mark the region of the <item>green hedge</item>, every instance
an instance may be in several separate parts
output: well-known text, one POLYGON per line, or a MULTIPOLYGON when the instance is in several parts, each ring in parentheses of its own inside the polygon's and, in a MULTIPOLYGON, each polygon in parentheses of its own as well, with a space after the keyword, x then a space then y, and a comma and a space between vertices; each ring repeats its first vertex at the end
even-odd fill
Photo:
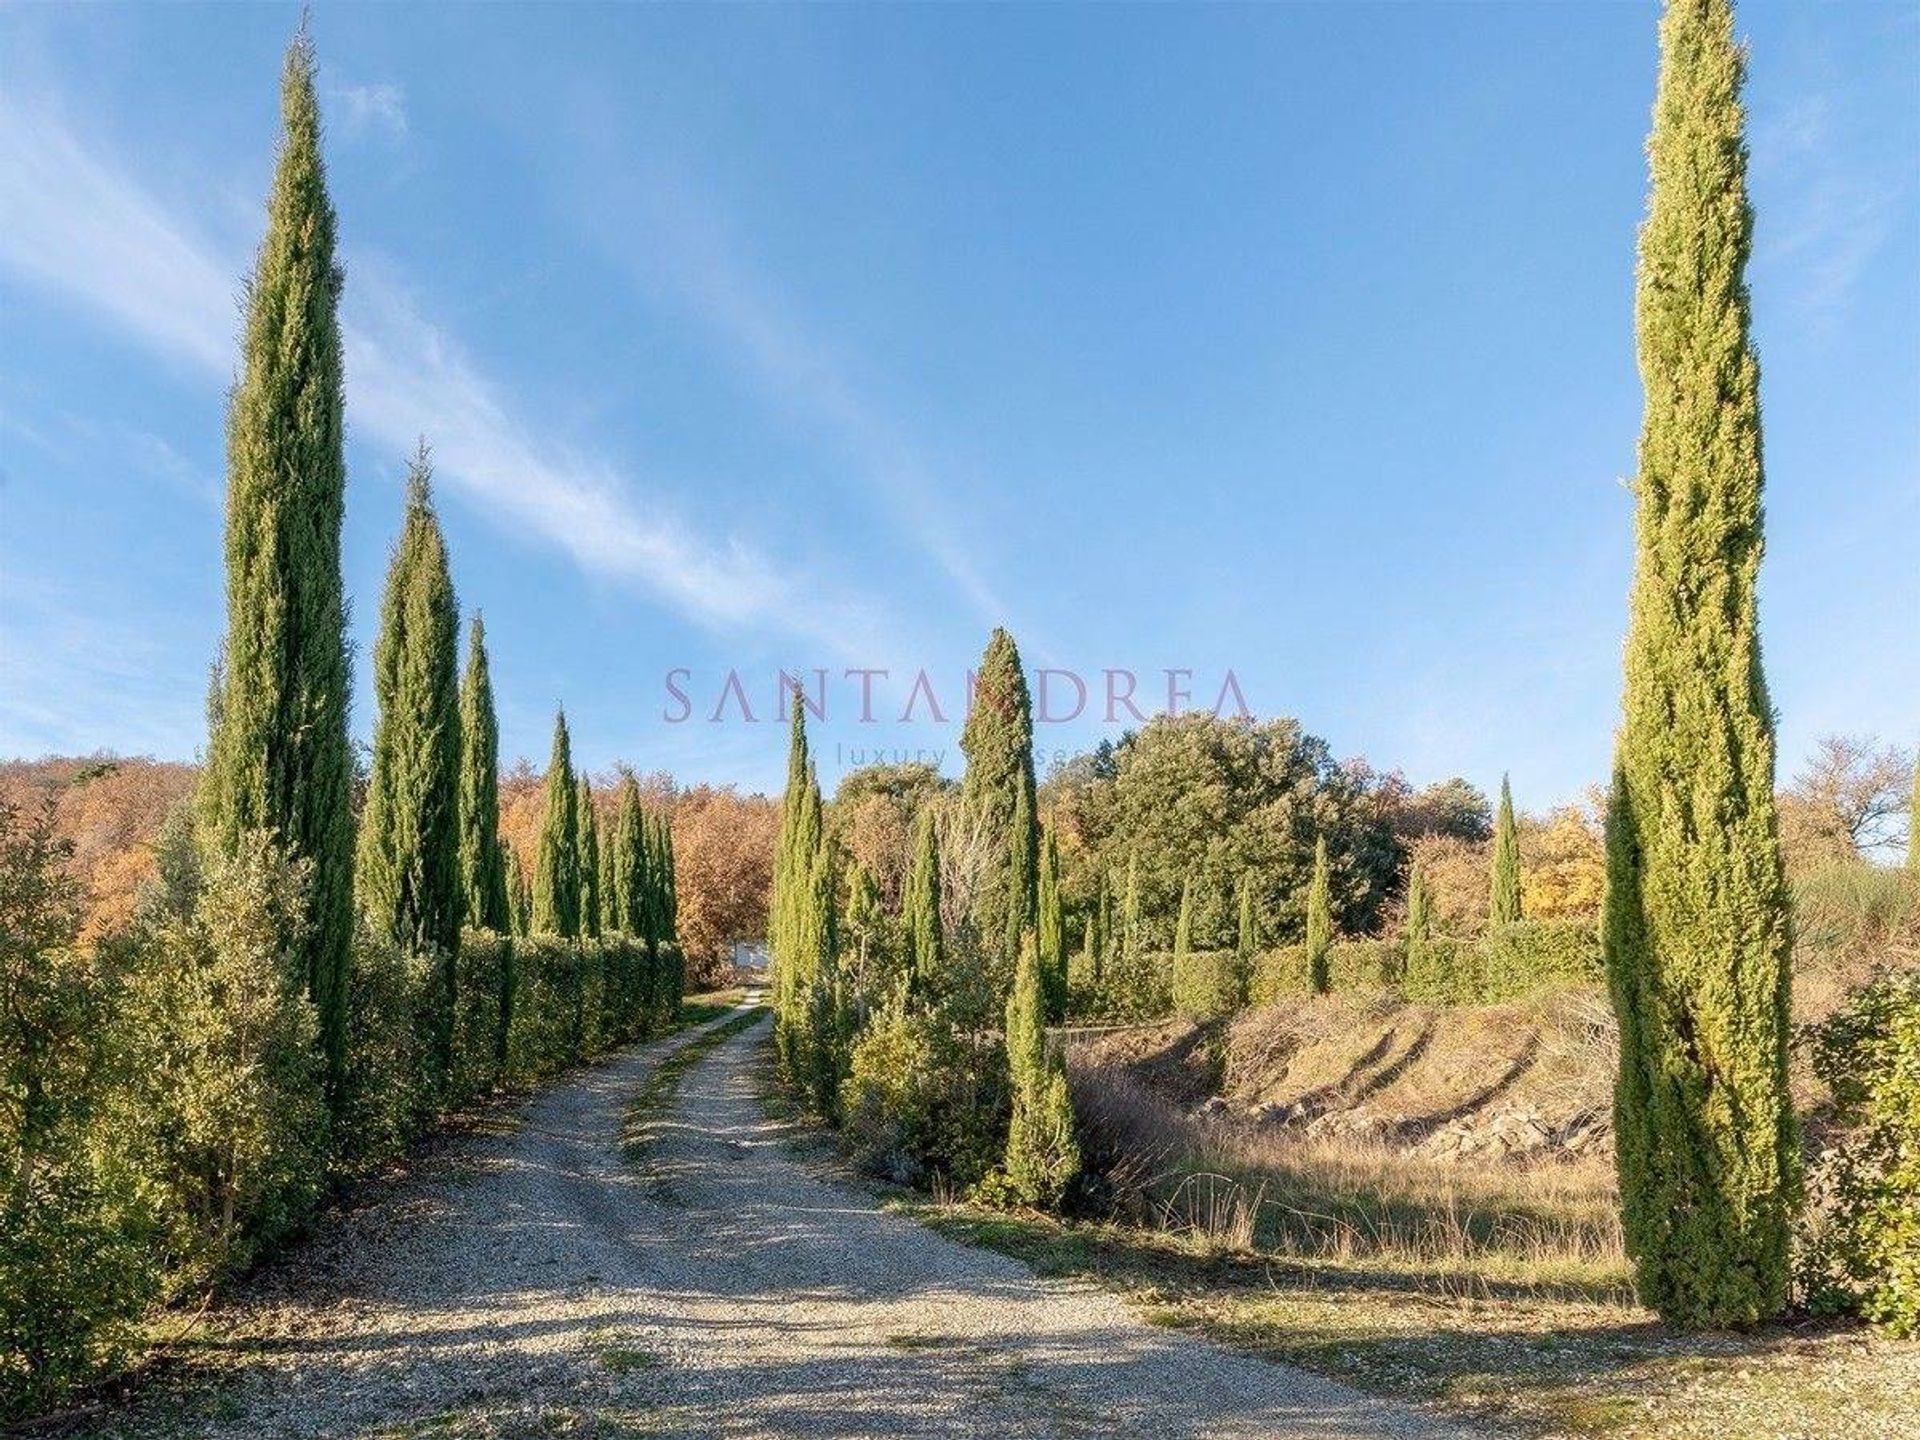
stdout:
POLYGON ((1598 929, 1586 921, 1520 921, 1491 929, 1479 940, 1479 999, 1484 1002, 1502 1001, 1535 992, 1602 980, 1603 975, 1598 929))
POLYGON ((1171 964, 1172 1003, 1178 1013, 1209 1020, 1234 1013, 1245 1004, 1248 977, 1241 975, 1240 955, 1233 949, 1191 951, 1171 964))
MULTIPOLYGON (((1602 978, 1598 933, 1591 923, 1522 921, 1492 930, 1478 939, 1436 938, 1420 944, 1383 940, 1336 941, 1329 956, 1330 987, 1337 992, 1374 988, 1397 988, 1408 1000, 1439 1005, 1488 1003, 1564 986, 1595 982, 1602 978)), ((1257 956, 1249 999, 1256 1005, 1311 993, 1305 946, 1293 945, 1268 950, 1257 956)))

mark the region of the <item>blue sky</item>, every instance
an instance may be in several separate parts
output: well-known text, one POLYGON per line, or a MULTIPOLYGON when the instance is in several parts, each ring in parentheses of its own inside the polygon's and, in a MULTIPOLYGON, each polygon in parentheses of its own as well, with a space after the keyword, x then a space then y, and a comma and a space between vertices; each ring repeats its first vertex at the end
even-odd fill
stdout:
MULTIPOLYGON (((313 19, 348 278, 350 485, 345 554, 363 682, 354 726, 370 728, 364 662, 414 436, 431 439, 462 602, 486 613, 506 752, 544 760, 553 704, 566 701, 579 758, 771 788, 785 754, 771 699, 780 667, 832 674, 818 745, 829 786, 857 753, 927 751, 954 773, 966 674, 994 622, 1012 627, 1030 664, 1080 673, 1094 690, 1079 720, 1040 728, 1042 760, 1105 736, 1103 670, 1134 671, 1143 710, 1165 707, 1169 667, 1204 708, 1231 670, 1255 713, 1296 715, 1337 749, 1424 781, 1460 772, 1490 788, 1506 768, 1527 808, 1572 798, 1605 771, 1617 706, 1639 397, 1632 352, 1632 258, 1655 62, 1652 5, 1399 4, 1241 8, 317 6, 313 19), (949 722, 896 720, 923 668, 949 722), (879 669, 869 725, 848 668, 879 669), (722 689, 735 670, 756 720, 722 689)), ((219 639, 223 395, 235 365, 236 296, 261 230, 291 7, 7 7, 0 19, 0 756, 107 749, 185 758, 200 744, 206 667, 219 639)), ((1757 242, 1752 270, 1771 486, 1763 624, 1788 773, 1822 732, 1870 732, 1911 745, 1920 726, 1920 74, 1920 6, 1746 5, 1757 242)))

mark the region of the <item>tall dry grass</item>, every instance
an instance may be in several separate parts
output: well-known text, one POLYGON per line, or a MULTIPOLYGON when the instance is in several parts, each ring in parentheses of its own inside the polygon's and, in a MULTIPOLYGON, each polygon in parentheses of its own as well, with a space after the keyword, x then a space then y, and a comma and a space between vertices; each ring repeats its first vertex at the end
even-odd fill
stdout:
POLYGON ((1186 1238, 1198 1248, 1270 1254, 1300 1260, 1391 1268, 1403 1278, 1457 1293, 1525 1288, 1569 1288, 1625 1296, 1626 1271, 1610 1161, 1557 1161, 1528 1166, 1443 1162, 1402 1155, 1378 1143, 1355 1137, 1309 1137, 1234 1117, 1192 1114, 1159 1095, 1122 1068, 1076 1060, 1069 1070, 1087 1160, 1107 1181, 1115 1209, 1124 1217, 1186 1238))

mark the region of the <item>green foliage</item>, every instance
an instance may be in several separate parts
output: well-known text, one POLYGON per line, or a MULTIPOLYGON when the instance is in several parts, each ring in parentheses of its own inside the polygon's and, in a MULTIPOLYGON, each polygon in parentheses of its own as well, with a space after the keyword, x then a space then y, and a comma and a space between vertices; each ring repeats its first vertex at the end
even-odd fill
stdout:
POLYGON ((924 1183, 938 1177, 962 1189, 976 1184, 1001 1158, 1007 1100, 1004 1064, 997 1045, 977 1035, 958 1032, 936 1011, 890 1001, 880 1007, 852 1044, 847 1080, 841 1094, 843 1133, 859 1162, 901 1183, 924 1183))
POLYGON ((579 906, 580 934, 585 937, 597 937, 602 931, 601 894, 600 890, 601 864, 597 814, 591 784, 583 772, 578 781, 575 810, 576 830, 575 843, 580 889, 579 906))
POLYGON ((1591 922, 1583 920, 1522 921, 1491 928, 1477 942, 1477 1002, 1488 1003, 1555 988, 1595 983, 1603 978, 1599 936, 1591 922))
POLYGON ((510 854, 507 858, 510 884, 510 904, 513 934, 519 936, 530 934, 532 929, 532 893, 525 871, 516 858, 510 854))
POLYGON ((1741 90, 1744 64, 1728 0, 1669 0, 1661 24, 1661 67, 1650 146, 1651 199, 1640 237, 1637 306, 1640 370, 1647 398, 1635 479, 1637 556, 1625 668, 1625 698, 1608 819, 1604 945, 1610 989, 1622 1032, 1614 1124, 1625 1236, 1642 1300, 1670 1323, 1699 1328, 1750 1324, 1778 1312, 1786 1300, 1790 1220, 1799 1192, 1795 1123, 1786 1087, 1791 909, 1776 834, 1773 715, 1761 667, 1755 595, 1762 548, 1760 408, 1744 273, 1752 242, 1741 90))
POLYGON ((1325 837, 1316 841, 1314 859, 1305 907, 1305 948, 1310 986, 1314 993, 1327 993, 1332 984, 1330 957, 1333 944, 1329 863, 1325 837))
POLYGON ((470 625, 466 666, 460 692, 459 867, 464 900, 463 917, 468 925, 505 934, 513 927, 508 881, 508 861, 499 832, 498 777, 499 768, 498 729, 482 620, 476 614, 470 625))
POLYGON ((131 1324, 158 1287, 140 1240, 131 1198, 102 1167, 100 1150, 89 1143, 102 1068, 99 1036, 112 1015, 98 970, 76 946, 80 891, 66 868, 72 847, 53 839, 51 802, 30 822, 11 804, 0 803, 0 1423, 32 1414, 123 1361, 132 1339, 131 1324))
POLYGON ((1814 1204, 1799 1272, 1811 1305, 1821 1312, 1857 1314, 1897 1337, 1920 1337, 1920 973, 1882 975, 1855 995, 1848 1006, 1812 1033, 1815 1070, 1828 1081, 1836 1103, 1836 1133, 1809 1178, 1814 1204))
POLYGON ((648 853, 642 801, 635 778, 630 773, 623 775, 616 802, 615 818, 606 849, 608 857, 608 880, 602 892, 603 919, 614 929, 644 936, 647 910, 648 853))
POLYGON ((423 442, 409 476, 405 521, 389 570, 373 660, 373 686, 377 710, 365 806, 360 825, 355 884, 357 901, 373 932, 430 961, 433 978, 423 1020, 437 1071, 444 1077, 451 1064, 454 989, 463 902, 460 874, 460 716, 456 678, 457 610, 444 541, 431 502, 429 459, 423 442))
POLYGON ((922 997, 932 995, 944 968, 944 942, 941 918, 940 862, 935 817, 931 805, 923 809, 916 824, 915 857, 905 899, 905 923, 909 955, 907 974, 910 993, 922 997))
POLYGON ((215 848, 232 856, 263 831, 293 859, 307 863, 307 923, 302 927, 304 983, 318 1010, 318 1038, 331 1093, 345 1064, 347 971, 354 924, 353 764, 347 728, 352 685, 341 569, 345 480, 341 338, 337 310, 343 277, 335 262, 336 222, 325 184, 311 44, 303 33, 289 47, 282 82, 283 139, 267 209, 267 227, 247 293, 240 372, 228 406, 225 558, 227 612, 221 668, 223 678, 203 785, 203 822, 215 848))
POLYGON ((1178 1013, 1201 1019, 1223 1018, 1238 1012, 1246 1003, 1247 990, 1241 956, 1236 950, 1192 950, 1170 958, 1172 1006, 1178 1013))
POLYGON ((571 761, 570 738, 563 709, 556 714, 550 760, 545 779, 545 811, 538 847, 536 869, 533 884, 530 924, 533 933, 575 938, 581 934, 578 793, 571 761))
POLYGON ((1046 1012, 1050 1020, 1057 1021, 1065 1017, 1068 997, 1068 963, 1065 924, 1060 889, 1060 872, 1057 836, 1049 829, 1045 834, 1041 849, 1035 934, 1040 964, 1046 1012))
POLYGON ((1494 834, 1491 872, 1490 923, 1496 927, 1517 922, 1522 918, 1521 868, 1518 834, 1509 780, 1503 775, 1494 834))
POLYGON ((994 629, 982 658, 961 742, 966 761, 961 793, 962 811, 982 837, 986 855, 970 903, 976 931, 988 949, 989 969, 1002 995, 1010 988, 1021 933, 1031 924, 1037 901, 1038 839, 1030 696, 1016 644, 1005 628, 994 629))

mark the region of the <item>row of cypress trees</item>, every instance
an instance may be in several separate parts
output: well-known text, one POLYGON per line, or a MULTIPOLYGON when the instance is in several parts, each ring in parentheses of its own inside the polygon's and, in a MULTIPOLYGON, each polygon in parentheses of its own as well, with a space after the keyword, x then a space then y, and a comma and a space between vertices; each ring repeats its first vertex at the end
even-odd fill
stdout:
POLYGON ((373 658, 375 719, 364 803, 356 828, 348 721, 351 680, 340 550, 346 476, 336 226, 321 153, 312 43, 303 31, 290 46, 281 84, 284 133, 255 273, 249 286, 241 371, 229 405, 225 637, 213 703, 207 767, 197 806, 202 843, 231 855, 262 833, 304 871, 309 913, 294 940, 317 1018, 327 1098, 337 1110, 347 1057, 349 972, 356 912, 375 935, 431 963, 427 1016, 429 1064, 443 1077, 451 1062, 461 929, 540 931, 571 939, 619 929, 655 943, 675 943, 672 841, 665 817, 647 811, 630 774, 624 779, 610 836, 601 844, 589 784, 574 772, 564 713, 557 717, 544 823, 530 900, 515 906, 525 882, 499 834, 499 742, 484 627, 477 614, 469 627, 464 678, 456 677, 459 615, 444 536, 433 504, 430 457, 424 439, 410 466, 402 526, 388 570, 373 658))

